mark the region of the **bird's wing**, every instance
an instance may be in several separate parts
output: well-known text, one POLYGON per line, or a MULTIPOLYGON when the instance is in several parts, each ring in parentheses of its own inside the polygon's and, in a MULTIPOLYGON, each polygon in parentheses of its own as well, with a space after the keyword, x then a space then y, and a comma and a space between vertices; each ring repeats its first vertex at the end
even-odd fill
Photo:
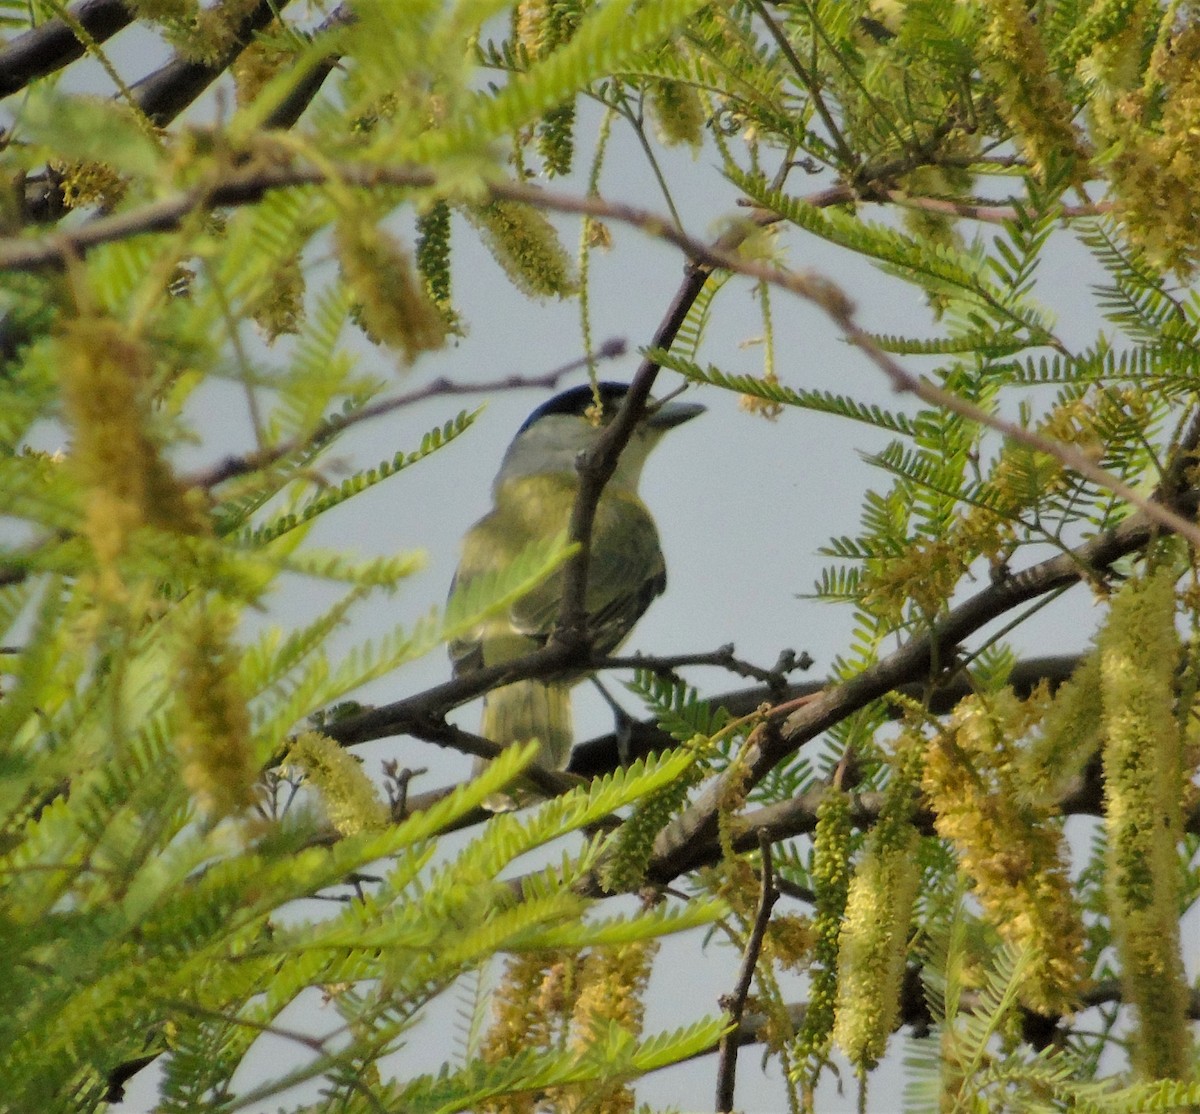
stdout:
MULTIPOLYGON (((476 627, 469 633, 450 641, 447 646, 454 677, 477 670, 484 666, 482 643, 482 627, 476 627)), ((447 599, 453 598, 460 584, 467 584, 472 576, 460 566, 453 577, 447 599)))
MULTIPOLYGON (((648 510, 634 494, 606 491, 597 508, 586 601, 590 629, 599 653, 610 653, 621 644, 654 598, 665 590, 666 572, 657 531, 648 510)), ((546 642, 560 611, 563 588, 563 574, 557 571, 518 601, 503 615, 492 618, 450 644, 449 650, 456 675, 516 657, 546 642)), ((452 587, 495 571, 511 558, 511 541, 514 531, 512 507, 486 515, 472 530, 452 587)), ((562 500, 564 521, 574 497, 570 489, 555 497, 562 500)))
MULTIPOLYGON (((586 599, 588 623, 597 653, 608 654, 618 647, 653 600, 666 589, 666 571, 657 531, 648 510, 637 497, 620 491, 604 494, 598 506, 594 529, 586 599)), ((513 606, 511 615, 515 629, 543 643, 548 638, 559 613, 563 588, 563 575, 558 572, 513 606)))

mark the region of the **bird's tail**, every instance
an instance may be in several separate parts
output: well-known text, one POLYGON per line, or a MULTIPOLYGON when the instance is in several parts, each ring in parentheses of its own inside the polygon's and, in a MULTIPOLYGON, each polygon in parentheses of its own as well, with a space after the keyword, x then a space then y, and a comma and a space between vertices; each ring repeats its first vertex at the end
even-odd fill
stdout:
MULTIPOLYGON (((522 680, 499 688, 485 695, 480 734, 494 742, 505 745, 537 739, 540 745, 535 762, 548 771, 565 769, 569 761, 573 738, 570 686, 562 684, 547 684, 531 680, 522 680)), ((527 795, 517 794, 517 801, 511 795, 489 799, 486 805, 494 811, 512 810, 520 799, 528 799, 527 795)), ((476 774, 487 764, 477 759, 475 766, 476 774)))

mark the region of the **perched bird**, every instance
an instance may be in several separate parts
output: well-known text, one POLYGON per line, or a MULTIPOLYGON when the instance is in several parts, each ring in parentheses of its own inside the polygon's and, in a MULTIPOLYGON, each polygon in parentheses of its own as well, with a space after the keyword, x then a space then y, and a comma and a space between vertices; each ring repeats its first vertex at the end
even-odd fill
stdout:
MULTIPOLYGON (((531 542, 556 536, 567 527, 578 489, 577 457, 596 443, 628 392, 626 384, 600 383, 598 414, 590 384, 564 391, 535 410, 520 428, 506 453, 493 486, 493 508, 466 533, 452 591, 479 576, 506 568, 531 542)), ((596 653, 611 654, 626 638, 639 618, 667 584, 664 560, 654 519, 636 492, 645 459, 667 431, 704 412, 699 404, 649 401, 599 501, 594 522, 585 604, 588 627, 596 653)), ((502 745, 538 739, 538 764, 549 770, 566 768, 573 743, 570 690, 583 677, 570 675, 547 680, 522 680, 499 688, 485 695, 480 734, 502 745)), ((557 618, 563 590, 563 573, 559 570, 502 614, 492 618, 449 647, 456 675, 515 659, 547 643, 557 618)), ((513 807, 510 800, 492 807, 513 807)))

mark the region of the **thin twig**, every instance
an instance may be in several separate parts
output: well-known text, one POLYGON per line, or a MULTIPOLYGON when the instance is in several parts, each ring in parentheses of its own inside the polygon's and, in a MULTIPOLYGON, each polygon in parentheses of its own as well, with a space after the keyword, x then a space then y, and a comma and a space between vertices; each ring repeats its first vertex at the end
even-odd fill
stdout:
POLYGON ((812 889, 776 876, 774 883, 780 894, 810 905, 815 904, 816 896, 812 889))
POLYGON ((780 894, 774 886, 770 838, 764 830, 758 833, 758 842, 761 855, 761 890, 753 924, 745 947, 737 982, 733 993, 724 1005, 729 1015, 730 1027, 721 1038, 718 1048, 716 1110, 722 1114, 727 1114, 733 1110, 739 1030, 772 909, 780 894))
POLYGON ((820 117, 829 135, 831 144, 844 164, 842 170, 851 174, 858 166, 857 156, 846 140, 822 97, 820 85, 799 59, 790 41, 767 10, 761 0, 751 0, 751 6, 763 22, 782 53, 791 66, 797 78, 804 87, 816 112, 820 117))
POLYGON ((623 657, 615 656, 599 657, 592 661, 595 669, 627 669, 646 670, 662 675, 672 674, 677 668, 707 666, 721 668, 740 676, 758 681, 769 686, 773 691, 787 688, 787 675, 796 670, 805 670, 812 665, 812 658, 806 654, 797 655, 791 650, 783 651, 773 669, 764 669, 736 657, 734 643, 728 643, 711 652, 662 656, 636 654, 623 657))
MULTIPOLYGON (((900 190, 882 190, 877 196, 900 206, 990 223, 1002 223, 1018 219, 1020 215, 1015 206, 972 201, 912 195, 900 190)), ((1064 205, 1059 208, 1057 216, 1065 220, 1100 216, 1112 212, 1113 203, 1103 201, 1088 205, 1064 205)))
MULTIPOLYGON (((1000 417, 907 371, 900 363, 883 350, 855 320, 855 305, 839 286, 821 274, 788 270, 736 255, 749 229, 733 229, 709 245, 677 229, 668 219, 631 205, 606 202, 599 197, 566 195, 515 182, 492 183, 487 190, 496 199, 519 201, 553 211, 599 217, 629 224, 679 247, 691 260, 688 281, 676 297, 652 343, 652 349, 667 349, 708 276, 716 269, 724 269, 775 285, 819 306, 898 390, 911 393, 930 405, 948 410, 1044 453, 1134 505, 1165 528, 1200 548, 1200 527, 1133 489, 1074 445, 1055 440, 1000 417)), ((262 197, 268 189, 325 182, 326 176, 321 170, 286 167, 243 171, 169 199, 38 241, 0 240, 0 270, 31 270, 58 263, 99 244, 143 232, 169 230, 195 208, 249 203, 262 197)), ((659 367, 647 359, 636 372, 620 411, 580 467, 579 493, 570 525, 570 537, 582 547, 565 576, 560 636, 577 637, 581 634, 588 545, 596 502, 643 410, 659 367)), ((434 185, 435 177, 430 171, 349 164, 338 168, 341 184, 373 189, 381 185, 434 185)), ((774 214, 755 214, 759 224, 774 221, 774 214)))
MULTIPOLYGON (((409 734, 428 742, 447 747, 472 756, 489 760, 499 757, 506 747, 486 738, 467 731, 436 717, 430 717, 411 726, 409 734)), ((558 796, 577 788, 585 783, 584 779, 567 773, 549 770, 534 763, 528 767, 520 774, 520 780, 528 782, 548 797, 558 796)))
MULTIPOLYGON (((330 437, 364 421, 371 420, 435 397, 472 394, 485 394, 518 389, 554 389, 563 377, 588 365, 589 360, 585 357, 570 362, 540 376, 509 376, 499 380, 476 383, 465 383, 439 378, 416 390, 374 403, 350 414, 332 416, 310 433, 264 449, 226 458, 206 469, 184 477, 182 481, 190 486, 208 489, 230 479, 268 467, 283 458, 315 448, 330 437)), ((625 353, 625 340, 616 338, 608 341, 593 356, 594 360, 615 358, 625 353)))

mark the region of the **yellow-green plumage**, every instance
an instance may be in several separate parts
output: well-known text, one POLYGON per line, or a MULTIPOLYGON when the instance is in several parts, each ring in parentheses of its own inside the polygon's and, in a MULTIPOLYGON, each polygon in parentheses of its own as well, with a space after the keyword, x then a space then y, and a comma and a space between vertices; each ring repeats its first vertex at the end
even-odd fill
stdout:
MULTIPOLYGON (((651 600, 665 588, 665 571, 656 527, 637 495, 620 489, 603 494, 597 510, 586 604, 597 652, 610 653, 622 642, 651 600)), ((520 477, 497 491, 496 506, 467 536, 455 583, 463 584, 484 573, 506 567, 533 537, 550 536, 565 529, 574 503, 576 485, 573 475, 551 474, 520 477)), ((553 684, 522 680, 486 695, 480 734, 504 745, 536 739, 542 744, 537 762, 547 769, 565 769, 572 745, 570 689, 581 677, 570 677, 553 684)), ((503 615, 496 617, 450 648, 458 673, 519 658, 545 643, 556 619, 562 593, 562 572, 556 572, 503 615)))
MULTIPOLYGON (((507 568, 532 541, 552 538, 567 528, 577 494, 576 456, 600 436, 625 388, 604 385, 606 414, 598 426, 581 413, 591 399, 590 389, 565 392, 527 422, 510 447, 493 490, 494 508, 467 533, 454 585, 463 587, 475 578, 507 568)), ((643 612, 666 585, 665 567, 655 523, 635 491, 646 456, 665 431, 703 409, 679 405, 640 422, 598 504, 593 527, 585 605, 594 652, 610 654, 624 641, 643 612)), ((480 733, 500 745, 538 740, 538 764, 556 771, 567 766, 573 742, 570 692, 583 673, 551 678, 519 681, 486 694, 480 733)), ((558 570, 500 616, 494 616, 449 647, 456 675, 514 660, 546 644, 561 607, 564 573, 558 570)))
MULTIPOLYGON (((553 770, 563 770, 569 761, 573 740, 570 684, 546 684, 530 679, 501 687, 488 694, 485 700, 480 733, 490 740, 512 742, 529 741, 536 738, 540 744, 537 760, 542 767, 553 770)), ((477 763, 477 771, 483 763, 477 763)))

